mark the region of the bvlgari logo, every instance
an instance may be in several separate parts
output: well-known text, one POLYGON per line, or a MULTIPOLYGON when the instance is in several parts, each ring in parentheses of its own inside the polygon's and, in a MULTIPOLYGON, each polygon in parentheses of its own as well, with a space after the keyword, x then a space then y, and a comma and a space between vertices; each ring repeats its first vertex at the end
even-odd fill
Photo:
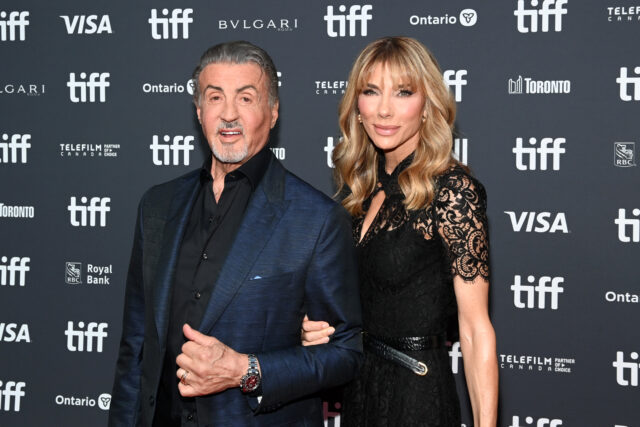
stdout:
POLYGON ((222 19, 218 20, 218 29, 223 30, 266 30, 284 32, 292 31, 298 29, 299 23, 299 18, 266 17, 264 18, 242 19, 222 19))

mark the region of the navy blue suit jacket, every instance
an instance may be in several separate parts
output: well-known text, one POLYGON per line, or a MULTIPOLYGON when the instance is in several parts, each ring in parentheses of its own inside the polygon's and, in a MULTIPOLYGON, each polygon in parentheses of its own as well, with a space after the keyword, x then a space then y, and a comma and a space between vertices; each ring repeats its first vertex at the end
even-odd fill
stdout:
MULTIPOLYGON (((199 421, 208 418, 215 426, 237 426, 322 425, 321 403, 316 394, 319 390, 347 382, 357 374, 362 348, 360 333, 361 322, 355 259, 349 217, 342 207, 287 171, 273 156, 267 170, 251 198, 240 227, 216 284, 203 320, 197 329, 204 334, 215 337, 238 352, 256 354, 260 363, 263 381, 261 402, 242 394, 239 388, 196 398, 199 421), (324 319, 337 328, 329 344, 307 347, 300 345, 300 326, 305 312, 312 319, 324 319)), ((122 333, 109 418, 109 426, 150 426, 155 412, 155 401, 166 347, 172 285, 182 238, 200 184, 198 170, 150 189, 140 202, 130 265, 127 279, 122 333)))

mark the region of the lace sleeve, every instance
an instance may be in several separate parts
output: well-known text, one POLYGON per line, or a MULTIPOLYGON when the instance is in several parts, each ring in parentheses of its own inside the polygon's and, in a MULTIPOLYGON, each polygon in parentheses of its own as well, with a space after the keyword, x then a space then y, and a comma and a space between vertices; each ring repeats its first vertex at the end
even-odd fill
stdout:
POLYGON ((463 171, 458 169, 440 177, 438 194, 434 201, 435 213, 437 220, 438 232, 441 236, 447 248, 453 275, 458 275, 467 281, 471 281, 479 275, 486 279, 489 279, 489 256, 488 227, 486 213, 486 194, 483 185, 463 171))

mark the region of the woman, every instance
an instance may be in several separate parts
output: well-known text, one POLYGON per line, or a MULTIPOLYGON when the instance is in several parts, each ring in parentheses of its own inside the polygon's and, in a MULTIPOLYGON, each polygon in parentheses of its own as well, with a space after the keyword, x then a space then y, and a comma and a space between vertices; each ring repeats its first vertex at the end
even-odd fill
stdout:
MULTIPOLYGON (((389 36, 369 44, 355 61, 338 113, 343 139, 333 152, 337 184, 343 197, 342 204, 353 215, 353 234, 358 250, 365 350, 365 359, 360 377, 345 389, 342 422, 344 426, 460 426, 459 405, 445 341, 460 341, 475 427, 496 426, 498 377, 494 331, 488 315, 489 266, 485 190, 452 156, 452 130, 455 114, 455 104, 445 84, 435 59, 423 45, 411 38, 389 36), (457 321, 458 333, 446 335, 457 321)), ((303 326, 303 345, 326 343, 332 330, 326 323, 306 321, 303 326)))

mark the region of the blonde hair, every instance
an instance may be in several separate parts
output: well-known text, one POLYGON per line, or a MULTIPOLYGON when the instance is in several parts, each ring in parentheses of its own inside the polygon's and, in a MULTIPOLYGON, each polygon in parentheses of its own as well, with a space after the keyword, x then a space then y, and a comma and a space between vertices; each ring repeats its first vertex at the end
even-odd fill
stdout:
POLYGON ((355 216, 363 214, 363 201, 374 191, 377 180, 377 165, 379 153, 358 121, 358 97, 365 87, 372 72, 378 64, 389 68, 395 83, 401 83, 421 92, 425 97, 426 120, 421 125, 419 142, 412 161, 408 168, 399 175, 398 181, 405 198, 405 207, 409 210, 416 210, 427 207, 435 196, 435 177, 456 161, 452 155, 452 129, 455 118, 455 102, 443 80, 442 73, 433 55, 416 39, 405 37, 387 37, 375 41, 366 46, 355 61, 349 76, 348 85, 339 107, 339 121, 342 137, 332 154, 335 170, 334 174, 339 193, 348 187, 351 193, 341 202, 351 215, 355 216))

